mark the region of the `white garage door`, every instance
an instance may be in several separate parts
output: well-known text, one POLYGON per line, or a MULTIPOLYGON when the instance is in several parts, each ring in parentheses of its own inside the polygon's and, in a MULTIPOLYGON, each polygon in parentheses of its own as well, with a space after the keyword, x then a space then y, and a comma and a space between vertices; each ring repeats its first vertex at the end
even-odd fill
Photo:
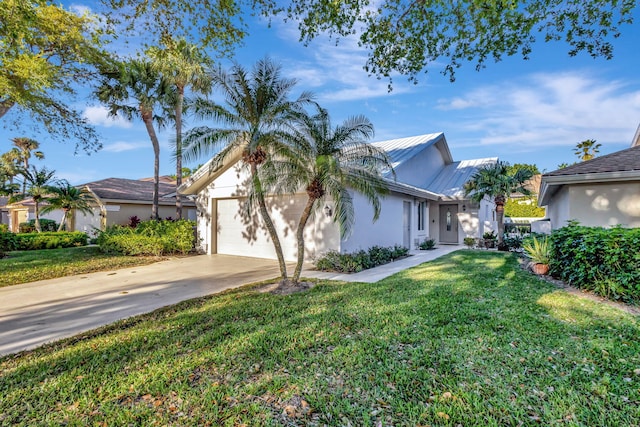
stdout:
MULTIPOLYGON (((267 230, 257 209, 253 209, 250 218, 246 213, 246 198, 217 200, 217 253, 223 254, 276 259, 274 247, 267 230)), ((295 232, 305 201, 303 196, 289 197, 268 198, 268 206, 271 212, 271 216, 279 236, 285 259, 289 261, 295 261, 297 256, 297 246, 295 232)))

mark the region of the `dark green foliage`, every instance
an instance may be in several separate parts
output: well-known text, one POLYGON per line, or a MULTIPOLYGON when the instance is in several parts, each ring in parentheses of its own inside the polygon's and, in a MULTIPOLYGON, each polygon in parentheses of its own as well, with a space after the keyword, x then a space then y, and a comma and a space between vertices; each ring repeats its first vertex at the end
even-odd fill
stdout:
POLYGON ((14 234, 17 244, 16 250, 29 250, 52 249, 67 248, 71 247, 86 246, 88 238, 85 232, 54 232, 28 233, 24 233, 14 234))
POLYGON ((18 241, 16 236, 14 233, 6 232, 0 232, 0 258, 4 257, 6 252, 12 251, 17 249, 18 245, 18 241))
POLYGON ((519 250, 522 246, 523 240, 522 236, 515 234, 513 235, 505 235, 504 242, 505 245, 507 246, 508 250, 515 251, 519 250))
POLYGON ((533 217, 545 217, 545 208, 537 206, 538 200, 536 196, 529 197, 514 199, 506 199, 504 215, 510 217, 530 218, 533 217))
POLYGON ((550 237, 551 247, 550 273, 571 285, 590 290, 608 298, 630 301, 640 301, 640 228, 629 229, 620 227, 609 228, 581 226, 572 221, 569 225, 553 232, 550 237))
MULTIPOLYGON (((58 225, 56 221, 44 218, 40 218, 40 223, 41 231, 46 232, 53 232, 57 231, 58 225)), ((19 224, 19 233, 31 233, 35 231, 35 220, 33 219, 19 224)))
POLYGON ((402 258, 408 255, 409 250, 402 246, 396 245, 393 247, 388 247, 372 246, 368 251, 362 250, 353 253, 341 254, 336 251, 330 251, 315 261, 315 265, 318 270, 327 271, 333 271, 351 273, 357 272, 391 262, 397 259, 402 258))
POLYGON ((435 248, 436 243, 435 239, 431 238, 425 240, 419 244, 419 249, 424 250, 431 250, 435 248))
POLYGON ((117 226, 110 227, 99 235, 97 242, 103 252, 108 253, 118 253, 128 255, 158 255, 179 253, 184 255, 192 250, 195 240, 193 229, 195 222, 186 220, 172 221, 152 221, 140 222, 136 228, 117 226))

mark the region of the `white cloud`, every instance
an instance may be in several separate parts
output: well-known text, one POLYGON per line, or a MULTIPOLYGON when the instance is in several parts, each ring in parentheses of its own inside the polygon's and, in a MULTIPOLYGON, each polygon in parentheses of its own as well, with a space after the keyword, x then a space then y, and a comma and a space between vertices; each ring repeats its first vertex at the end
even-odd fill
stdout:
POLYGON ((69 9, 76 14, 80 16, 88 15, 93 14, 93 13, 92 9, 88 6, 80 4, 73 4, 69 6, 69 9))
POLYGON ((602 143, 610 142, 619 143, 630 140, 640 117, 640 90, 624 82, 604 80, 586 73, 574 72, 533 74, 517 80, 480 88, 472 91, 465 96, 438 100, 438 108, 442 110, 457 110, 456 117, 462 117, 460 113, 464 111, 464 120, 456 122, 458 129, 483 135, 475 144, 511 144, 516 151, 522 151, 532 146, 572 146, 585 139, 594 139, 602 143))
POLYGON ((106 127, 115 127, 128 129, 132 127, 132 123, 119 115, 114 117, 109 115, 109 110, 103 106, 87 106, 83 113, 83 117, 87 119, 91 124, 106 127))
POLYGON ((150 146, 150 142, 136 142, 118 141, 116 142, 107 144, 103 147, 103 151, 108 152, 112 152, 116 153, 135 150, 143 148, 146 148, 150 146))

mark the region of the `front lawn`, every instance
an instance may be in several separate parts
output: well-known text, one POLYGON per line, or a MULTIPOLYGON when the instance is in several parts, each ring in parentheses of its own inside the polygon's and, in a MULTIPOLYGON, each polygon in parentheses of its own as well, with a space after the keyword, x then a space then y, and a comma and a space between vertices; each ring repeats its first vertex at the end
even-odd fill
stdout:
POLYGON ((323 282, 308 292, 283 297, 259 292, 249 287, 191 301, 15 357, 0 360, 0 425, 111 425, 236 426, 240 425, 345 426, 458 426, 553 425, 592 426, 637 425, 640 417, 640 329, 637 318, 599 303, 565 293, 519 269, 512 255, 497 252, 459 251, 374 284, 323 282))
POLYGON ((0 287, 8 286, 17 284, 78 274, 84 274, 97 271, 114 270, 120 268, 144 265, 159 261, 163 258, 149 256, 145 257, 134 257, 119 255, 103 254, 97 246, 81 247, 10 252, 8 257, 0 259, 0 287))

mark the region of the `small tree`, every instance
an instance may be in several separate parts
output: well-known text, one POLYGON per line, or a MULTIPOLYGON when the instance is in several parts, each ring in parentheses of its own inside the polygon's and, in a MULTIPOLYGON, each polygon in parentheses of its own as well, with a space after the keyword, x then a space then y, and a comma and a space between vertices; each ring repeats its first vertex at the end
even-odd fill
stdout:
POLYGON ((525 195, 531 195, 530 191, 524 187, 524 183, 532 177, 531 171, 525 168, 517 170, 514 175, 509 175, 508 170, 509 164, 505 162, 497 162, 495 163, 481 167, 464 186, 465 196, 470 196, 471 200, 479 202, 486 197, 493 198, 496 208, 496 218, 498 226, 498 244, 502 247, 504 235, 504 207, 506 200, 512 193, 519 192, 525 195))
POLYGON ((53 190, 52 183, 55 175, 55 171, 47 169, 45 166, 40 169, 32 165, 30 169, 23 169, 22 173, 27 183, 27 192, 22 196, 29 196, 34 200, 35 227, 37 232, 41 232, 40 221, 40 203, 45 200, 53 190))
POLYGON ((574 152, 581 161, 585 161, 593 159, 599 151, 601 144, 595 142, 597 140, 590 139, 577 143, 574 152))
POLYGON ((296 149, 299 168, 292 170, 289 176, 283 176, 283 171, 274 167, 274 172, 283 179, 290 181, 291 189, 306 188, 307 202, 299 220, 296 236, 298 249, 297 263, 292 279, 293 284, 298 283, 302 269, 305 249, 304 242, 304 229, 311 215, 325 205, 325 200, 330 199, 334 204, 334 221, 339 224, 342 237, 348 234, 354 221, 354 211, 350 189, 364 195, 374 208, 374 221, 378 218, 381 207, 379 198, 388 191, 382 175, 383 171, 394 170, 385 152, 367 143, 374 133, 373 125, 363 116, 351 117, 333 129, 327 110, 321 109, 316 116, 302 115, 296 123, 294 143, 296 149))
POLYGON ((50 187, 50 195, 47 199, 48 205, 42 208, 41 213, 45 214, 59 209, 63 211, 63 216, 58 227, 58 231, 62 231, 63 227, 68 231, 73 231, 69 224, 71 217, 70 212, 81 212, 87 214, 93 214, 93 206, 97 204, 95 197, 86 188, 78 188, 69 184, 66 180, 62 180, 55 186, 50 187))

